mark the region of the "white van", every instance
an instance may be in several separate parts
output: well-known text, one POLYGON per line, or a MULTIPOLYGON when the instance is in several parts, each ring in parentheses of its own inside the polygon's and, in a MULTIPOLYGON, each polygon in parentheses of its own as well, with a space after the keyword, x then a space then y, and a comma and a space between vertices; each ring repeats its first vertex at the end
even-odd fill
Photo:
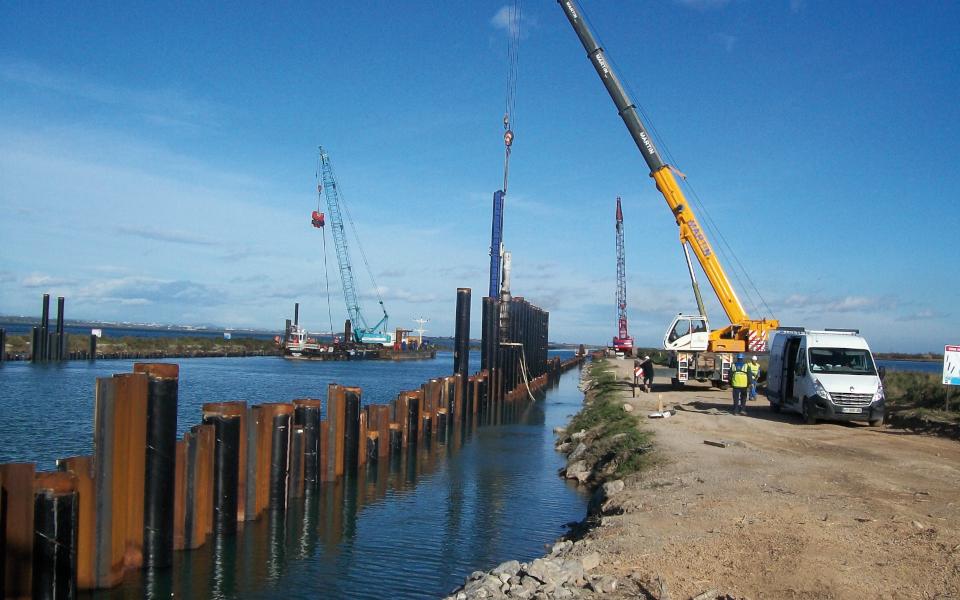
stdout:
POLYGON ((812 424, 818 419, 868 421, 871 426, 881 425, 884 419, 885 401, 881 378, 883 373, 878 371, 867 343, 857 330, 833 330, 811 331, 800 328, 779 328, 771 339, 766 394, 774 413, 784 410, 802 414, 806 422, 812 424))

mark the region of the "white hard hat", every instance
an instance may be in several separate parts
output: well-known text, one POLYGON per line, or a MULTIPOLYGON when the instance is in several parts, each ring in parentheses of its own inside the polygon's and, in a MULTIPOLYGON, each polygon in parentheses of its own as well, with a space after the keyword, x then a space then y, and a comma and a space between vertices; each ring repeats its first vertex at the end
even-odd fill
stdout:
POLYGON ((752 358, 753 361, 755 361, 759 358, 755 355, 753 355, 752 358))
POLYGON ((650 358, 649 355, 645 355, 644 358, 644 359, 648 359, 650 358))

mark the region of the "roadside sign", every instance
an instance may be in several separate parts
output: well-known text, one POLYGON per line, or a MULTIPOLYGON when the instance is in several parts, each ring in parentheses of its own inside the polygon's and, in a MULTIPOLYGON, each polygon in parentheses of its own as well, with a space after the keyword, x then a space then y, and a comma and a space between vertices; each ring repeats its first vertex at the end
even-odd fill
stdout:
POLYGON ((946 345, 944 353, 943 380, 943 385, 960 385, 960 346, 946 345))

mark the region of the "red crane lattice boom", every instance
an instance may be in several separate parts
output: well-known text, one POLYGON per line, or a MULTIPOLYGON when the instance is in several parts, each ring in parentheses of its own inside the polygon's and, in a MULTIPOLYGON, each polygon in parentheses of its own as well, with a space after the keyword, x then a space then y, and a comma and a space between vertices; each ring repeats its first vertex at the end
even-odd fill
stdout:
POLYGON ((626 283, 625 268, 625 257, 623 227, 623 217, 620 197, 617 197, 616 210, 616 239, 617 261, 617 288, 616 299, 617 303, 618 335, 613 338, 613 345, 616 350, 630 352, 633 348, 633 339, 628 332, 626 283))

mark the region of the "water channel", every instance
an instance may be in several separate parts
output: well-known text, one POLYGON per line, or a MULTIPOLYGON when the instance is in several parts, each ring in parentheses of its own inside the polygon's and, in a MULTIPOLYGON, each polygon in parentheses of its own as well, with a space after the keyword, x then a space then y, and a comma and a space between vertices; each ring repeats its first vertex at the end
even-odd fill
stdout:
MULTIPOLYGON (((582 402, 575 369, 522 414, 518 423, 477 428, 459 440, 363 471, 339 483, 324 485, 319 494, 293 503, 289 509, 246 524, 236 537, 210 541, 198 550, 176 553, 174 568, 149 579, 138 574, 127 578, 121 587, 88 595, 95 598, 186 597, 243 598, 416 598, 439 597, 456 587, 471 571, 490 568, 507 559, 528 560, 543 553, 545 545, 564 533, 564 524, 584 517, 587 496, 555 475, 564 462, 554 450, 552 428, 563 424, 582 402)), ((327 382, 362 386, 364 403, 388 402, 402 389, 413 389, 433 377, 451 373, 452 355, 441 351, 435 360, 404 364, 373 362, 333 363, 294 362, 272 357, 181 360, 179 427, 181 433, 198 421, 202 402, 242 399, 252 403, 324 396, 327 382)), ((130 371, 132 363, 123 360, 43 366, 15 362, 0 366, 0 462, 35 460, 40 468, 51 469, 56 458, 91 452, 94 377, 130 371)))

